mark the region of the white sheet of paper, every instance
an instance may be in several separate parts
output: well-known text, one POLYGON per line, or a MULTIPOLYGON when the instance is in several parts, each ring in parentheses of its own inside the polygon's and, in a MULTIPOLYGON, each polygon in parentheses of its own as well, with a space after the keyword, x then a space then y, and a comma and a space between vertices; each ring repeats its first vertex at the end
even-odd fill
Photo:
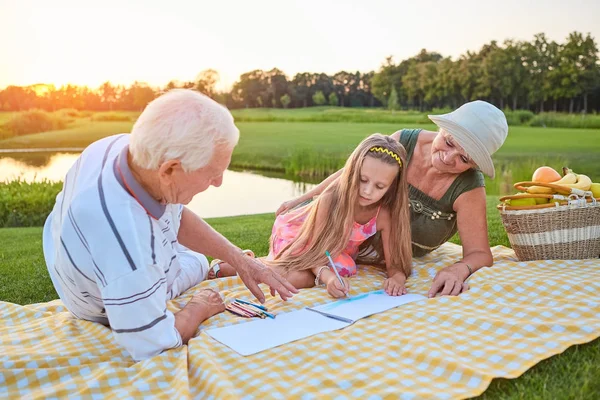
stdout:
POLYGON ((251 355, 283 344, 291 342, 320 333, 340 329, 350 324, 342 322, 305 309, 277 315, 275 319, 261 319, 249 322, 218 328, 206 330, 205 333, 243 356, 251 355))
POLYGON ((330 315, 333 317, 340 317, 349 321, 353 322, 371 315, 375 314, 409 303, 427 299, 427 297, 416 294, 408 294, 400 296, 389 296, 382 290, 371 292, 314 307, 308 309, 326 315, 330 315))

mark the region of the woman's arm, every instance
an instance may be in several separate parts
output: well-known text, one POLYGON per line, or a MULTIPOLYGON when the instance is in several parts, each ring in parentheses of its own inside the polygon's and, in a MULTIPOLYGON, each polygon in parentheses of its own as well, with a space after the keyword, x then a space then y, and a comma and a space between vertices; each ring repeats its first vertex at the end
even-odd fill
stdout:
POLYGON ((454 209, 457 215, 458 232, 462 243, 463 251, 463 256, 461 260, 457 260, 453 265, 446 267, 439 271, 434 280, 429 293, 430 298, 439 293, 443 295, 457 295, 466 289, 464 282, 470 275, 479 269, 493 264, 493 258, 489 245, 486 215, 486 202, 485 189, 481 187, 461 194, 454 203, 454 209))
POLYGON ((389 240, 391 225, 389 209, 382 207, 376 222, 378 230, 381 234, 386 270, 388 277, 384 282, 384 290, 390 295, 394 296, 406 294, 405 281, 406 283, 406 277, 402 269, 397 266, 391 265, 389 258, 390 250, 390 238, 389 240))
POLYGON ((276 212, 276 216, 282 213, 284 213, 292 209, 303 202, 308 200, 320 194, 333 182, 341 175, 343 169, 338 170, 338 171, 331 175, 314 188, 302 195, 294 199, 289 200, 285 202, 280 206, 276 212))

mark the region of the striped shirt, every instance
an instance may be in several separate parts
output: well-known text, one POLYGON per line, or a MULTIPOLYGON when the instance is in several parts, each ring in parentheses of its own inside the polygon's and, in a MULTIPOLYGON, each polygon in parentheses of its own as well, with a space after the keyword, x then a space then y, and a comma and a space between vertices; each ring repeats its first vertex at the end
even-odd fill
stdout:
POLYGON ((63 189, 56 198, 56 203, 44 226, 43 244, 47 267, 55 288, 66 307, 75 317, 109 325, 118 343, 124 347, 135 360, 146 359, 167 349, 182 346, 182 339, 175 327, 174 314, 165 308, 167 301, 183 291, 173 287, 182 271, 180 263, 182 250, 188 250, 177 242, 177 237, 183 206, 174 204, 162 205, 151 197, 133 177, 127 163, 129 135, 122 134, 102 139, 87 147, 66 175, 63 189))

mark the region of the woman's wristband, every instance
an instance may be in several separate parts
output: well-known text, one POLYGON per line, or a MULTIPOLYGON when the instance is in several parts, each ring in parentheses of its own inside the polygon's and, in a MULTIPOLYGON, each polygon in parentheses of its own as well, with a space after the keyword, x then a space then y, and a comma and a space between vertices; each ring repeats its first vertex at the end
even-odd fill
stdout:
POLYGON ((467 277, 471 276, 473 273, 473 271, 470 265, 467 263, 463 261, 459 261, 456 263, 460 263, 466 265, 468 269, 469 273, 469 275, 467 277))

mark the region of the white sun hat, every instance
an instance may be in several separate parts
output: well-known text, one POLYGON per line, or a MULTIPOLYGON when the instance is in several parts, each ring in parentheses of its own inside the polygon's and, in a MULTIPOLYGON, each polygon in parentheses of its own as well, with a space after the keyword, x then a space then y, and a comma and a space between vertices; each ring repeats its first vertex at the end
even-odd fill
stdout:
POLYGON ((485 101, 478 100, 466 103, 451 113, 440 115, 427 115, 439 127, 450 134, 467 153, 484 173, 492 178, 496 175, 491 156, 503 145, 508 133, 508 125, 504 113, 496 107, 485 101))

